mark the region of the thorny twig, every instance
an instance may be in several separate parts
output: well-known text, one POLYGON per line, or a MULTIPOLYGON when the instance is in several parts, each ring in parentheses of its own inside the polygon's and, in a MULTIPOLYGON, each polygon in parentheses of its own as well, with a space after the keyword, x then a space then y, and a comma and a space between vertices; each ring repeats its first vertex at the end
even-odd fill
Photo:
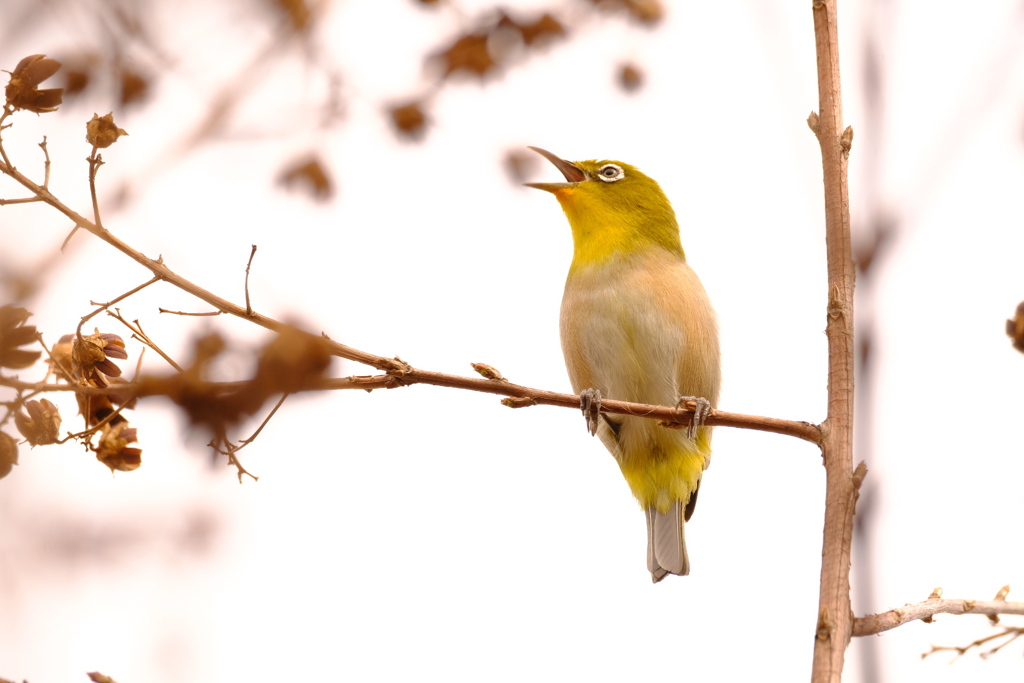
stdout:
POLYGON ((76 331, 76 336, 80 341, 82 338, 81 329, 85 323, 96 315, 106 310, 111 306, 123 300, 149 286, 159 281, 160 277, 153 277, 153 278, 106 303, 102 304, 96 302, 90 301, 90 305, 98 306, 98 308, 90 313, 82 317, 76 331))
POLYGON ((159 355, 178 372, 184 372, 184 369, 167 354, 142 330, 140 322, 136 320, 130 323, 122 316, 119 309, 115 309, 115 312, 108 311, 108 315, 119 321, 133 333, 133 338, 139 341, 154 351, 159 355))
POLYGON ((227 456, 230 464, 235 465, 238 470, 239 483, 242 483, 243 474, 249 476, 255 481, 259 481, 257 477, 246 470, 237 458, 236 453, 251 443, 255 440, 291 394, 284 393, 254 432, 248 437, 239 441, 237 446, 233 443, 222 433, 208 444, 216 452, 227 456), (218 443, 222 443, 224 447, 222 449, 218 443))
MULTIPOLYGON (((236 468, 239 481, 239 483, 243 483, 243 476, 250 476, 254 481, 258 481, 258 477, 246 470, 235 454, 242 447, 246 444, 237 447, 227 439, 226 435, 221 433, 209 442, 208 446, 212 448, 215 452, 226 456, 228 460, 228 464, 236 468)), ((283 397, 271 414, 272 415, 283 401, 283 397)))

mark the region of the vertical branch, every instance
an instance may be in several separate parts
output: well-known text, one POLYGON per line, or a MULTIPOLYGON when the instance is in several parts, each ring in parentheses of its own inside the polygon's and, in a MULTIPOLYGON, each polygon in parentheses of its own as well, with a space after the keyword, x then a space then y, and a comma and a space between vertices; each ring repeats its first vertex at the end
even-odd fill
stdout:
POLYGON ((856 490, 852 461, 853 390, 854 374, 853 297, 855 272, 852 256, 847 178, 847 164, 853 129, 843 129, 839 62, 836 0, 813 0, 812 7, 816 46, 820 112, 809 120, 820 143, 824 181, 828 282, 827 335, 829 350, 827 418, 823 424, 823 455, 826 472, 826 493, 819 609, 813 660, 812 679, 813 683, 838 683, 841 679, 845 653, 852 634, 852 618, 850 598, 850 558, 856 490))

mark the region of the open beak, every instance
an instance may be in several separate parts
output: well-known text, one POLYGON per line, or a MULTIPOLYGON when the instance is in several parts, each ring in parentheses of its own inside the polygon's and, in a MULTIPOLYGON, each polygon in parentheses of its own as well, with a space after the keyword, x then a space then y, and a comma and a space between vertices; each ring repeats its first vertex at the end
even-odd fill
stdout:
POLYGON ((570 162, 562 159, 551 153, 543 149, 531 146, 528 148, 547 158, 563 175, 567 182, 551 183, 524 183, 525 186, 552 192, 588 180, 584 171, 570 162))

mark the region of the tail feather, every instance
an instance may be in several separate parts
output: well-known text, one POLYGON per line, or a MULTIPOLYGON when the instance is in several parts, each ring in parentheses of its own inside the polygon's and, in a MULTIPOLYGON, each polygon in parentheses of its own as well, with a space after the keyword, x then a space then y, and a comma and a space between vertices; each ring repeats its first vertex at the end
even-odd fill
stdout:
POLYGON ((646 510, 648 537, 648 568, 651 573, 653 582, 657 583, 669 574, 684 575, 689 574, 689 563, 685 544, 684 523, 684 513, 686 506, 677 500, 665 515, 652 507, 646 510))

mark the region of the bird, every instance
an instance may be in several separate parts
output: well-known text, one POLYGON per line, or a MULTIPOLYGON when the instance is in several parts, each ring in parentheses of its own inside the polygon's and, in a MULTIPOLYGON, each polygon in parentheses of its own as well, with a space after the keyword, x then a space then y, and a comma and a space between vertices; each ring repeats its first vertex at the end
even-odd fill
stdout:
POLYGON ((717 319, 701 281, 686 261, 674 209, 657 182, 630 164, 613 160, 567 161, 543 149, 529 147, 550 161, 564 176, 565 182, 524 184, 554 194, 572 227, 573 252, 560 309, 560 340, 572 389, 579 394, 590 432, 597 435, 616 460, 631 491, 645 513, 647 525, 647 565, 655 584, 670 574, 687 575, 691 569, 683 529, 693 514, 703 474, 711 460, 711 427, 703 425, 703 419, 718 403, 721 381, 721 366, 717 319), (600 412, 601 398, 657 405, 677 405, 692 400, 697 408, 688 430, 643 417, 600 412))

